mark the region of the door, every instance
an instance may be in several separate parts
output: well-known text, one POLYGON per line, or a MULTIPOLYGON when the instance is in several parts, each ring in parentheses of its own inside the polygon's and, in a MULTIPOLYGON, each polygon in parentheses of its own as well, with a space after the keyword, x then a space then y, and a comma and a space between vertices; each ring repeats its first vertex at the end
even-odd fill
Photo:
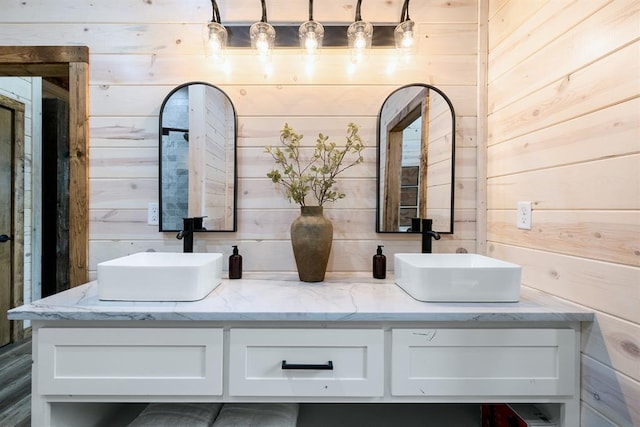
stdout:
POLYGON ((22 322, 15 322, 14 326, 7 318, 7 310, 21 303, 23 299, 23 270, 23 219, 21 205, 24 199, 23 190, 23 164, 24 105, 8 98, 0 96, 0 346, 6 345, 22 335, 22 322))
POLYGON ((10 307, 11 303, 12 271, 11 243, 13 207, 11 191, 12 187, 12 143, 13 137, 12 110, 0 106, 0 242, 0 310, 1 314, 0 337, 0 346, 8 344, 11 340, 10 325, 5 313, 10 307))

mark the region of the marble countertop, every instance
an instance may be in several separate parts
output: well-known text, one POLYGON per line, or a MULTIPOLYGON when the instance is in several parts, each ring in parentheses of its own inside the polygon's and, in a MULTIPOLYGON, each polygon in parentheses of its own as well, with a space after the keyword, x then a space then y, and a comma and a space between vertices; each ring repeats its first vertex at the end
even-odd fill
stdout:
POLYGON ((253 274, 244 274, 244 279, 234 280, 223 279, 221 284, 202 300, 193 302, 135 302, 99 300, 95 281, 43 299, 9 310, 8 317, 12 320, 71 320, 92 321, 115 320, 172 321, 381 321, 512 322, 569 322, 594 320, 592 312, 530 288, 522 286, 520 301, 516 303, 429 303, 417 301, 393 283, 393 279, 377 280, 363 273, 327 274, 325 282, 313 283, 300 282, 295 274, 253 274))

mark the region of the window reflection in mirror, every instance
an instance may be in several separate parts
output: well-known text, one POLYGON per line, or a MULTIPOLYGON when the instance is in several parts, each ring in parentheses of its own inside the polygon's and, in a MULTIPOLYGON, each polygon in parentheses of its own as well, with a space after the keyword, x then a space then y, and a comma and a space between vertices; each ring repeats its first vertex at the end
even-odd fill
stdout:
POLYGON ((434 230, 440 233, 453 233, 454 156, 455 152, 455 118, 452 104, 443 92, 433 86, 422 84, 413 84, 397 89, 383 102, 378 119, 378 173, 377 232, 410 232, 411 218, 429 218, 433 220, 434 230))
POLYGON ((204 83, 196 82, 182 85, 174 89, 164 100, 160 112, 160 231, 177 231, 182 229, 183 217, 204 217, 203 224, 205 231, 236 231, 236 115, 234 107, 227 95, 217 87, 204 83))

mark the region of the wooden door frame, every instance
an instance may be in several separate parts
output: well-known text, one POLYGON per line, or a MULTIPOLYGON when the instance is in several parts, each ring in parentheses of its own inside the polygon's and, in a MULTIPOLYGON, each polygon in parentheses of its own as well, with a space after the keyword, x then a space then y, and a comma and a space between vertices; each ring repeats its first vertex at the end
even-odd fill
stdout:
MULTIPOLYGON (((12 156, 11 166, 12 182, 12 222, 9 234, 12 235, 11 270, 10 306, 12 308, 22 305, 24 289, 24 274, 23 270, 24 262, 24 171, 25 167, 24 158, 24 147, 25 105, 18 101, 0 95, 0 105, 14 112, 13 117, 12 156)), ((23 321, 10 321, 10 336, 11 342, 16 342, 24 336, 23 321)))
MULTIPOLYGON (((403 139, 403 131, 421 115, 424 127, 425 113, 425 101, 429 92, 428 88, 423 88, 419 93, 409 100, 406 105, 391 117, 386 124, 387 146, 385 172, 385 186, 384 213, 383 223, 386 231, 392 230, 397 231, 400 217, 400 204, 403 139), (389 188, 396 189, 399 191, 389 191, 389 188)), ((425 151, 425 133, 423 129, 421 141, 421 168, 420 177, 424 169, 422 155, 425 151)), ((417 214, 420 218, 423 212, 419 205, 417 214)))
POLYGON ((0 76, 37 76, 68 79, 69 87, 69 174, 70 178, 69 189, 69 247, 70 263, 69 270, 71 287, 77 286, 88 281, 88 174, 88 83, 89 51, 87 46, 0 46, 0 76))

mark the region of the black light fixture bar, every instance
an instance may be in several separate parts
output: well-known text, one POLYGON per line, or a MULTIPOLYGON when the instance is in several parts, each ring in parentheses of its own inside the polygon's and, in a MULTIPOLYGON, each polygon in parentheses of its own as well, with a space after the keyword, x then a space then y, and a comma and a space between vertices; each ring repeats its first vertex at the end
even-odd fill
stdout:
MULTIPOLYGON (((299 25, 273 25, 277 35, 275 41, 276 48, 299 47, 299 25)), ((346 37, 348 25, 330 25, 324 24, 325 35, 324 33, 323 47, 348 47, 347 36, 346 37)), ((227 46, 230 48, 244 48, 251 47, 251 42, 249 36, 249 30, 250 26, 244 25, 225 25, 228 32, 228 42, 227 46)), ((373 48, 388 47, 395 47, 394 32, 396 24, 375 24, 374 28, 372 44, 373 48)))

